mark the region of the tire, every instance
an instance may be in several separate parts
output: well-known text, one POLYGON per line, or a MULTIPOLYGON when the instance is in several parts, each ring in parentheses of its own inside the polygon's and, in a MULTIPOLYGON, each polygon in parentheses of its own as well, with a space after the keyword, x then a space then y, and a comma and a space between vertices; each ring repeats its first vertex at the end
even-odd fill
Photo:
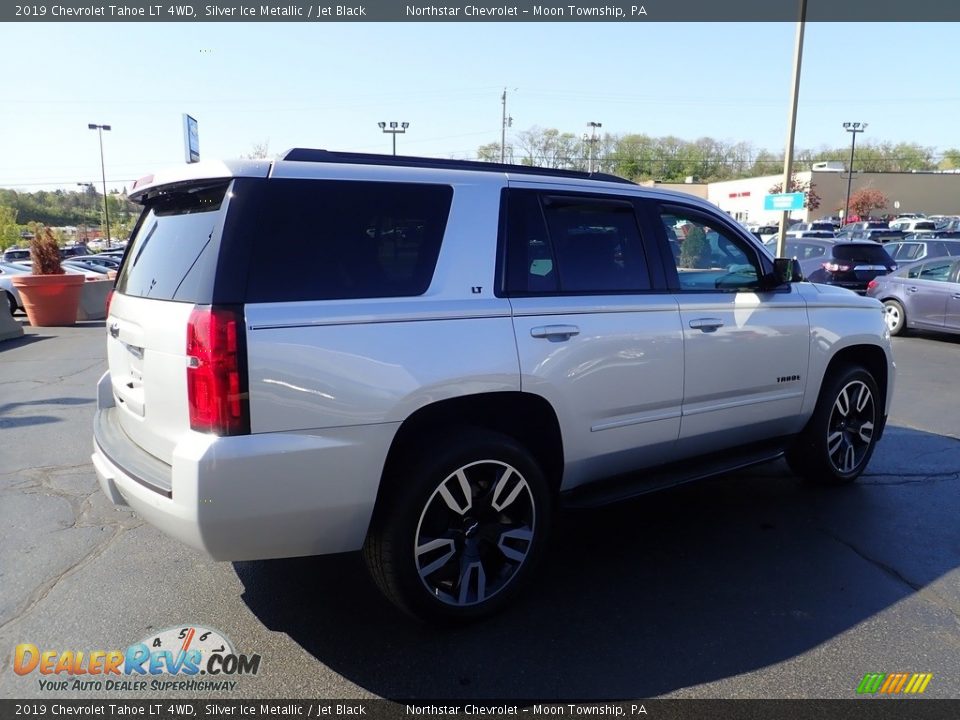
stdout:
POLYGON ((418 619, 430 622, 457 622, 477 619, 494 613, 512 601, 529 581, 547 545, 553 504, 551 494, 538 463, 525 448, 509 436, 476 428, 466 428, 455 434, 433 436, 422 446, 428 454, 398 464, 381 497, 362 552, 369 571, 382 593, 400 609, 418 619))
POLYGON ((906 316, 904 307, 900 302, 894 299, 888 299, 883 301, 884 307, 884 317, 891 336, 906 335, 906 316))
POLYGON ((851 483, 862 473, 871 458, 876 442, 877 429, 881 420, 880 397, 874 377, 861 366, 844 365, 837 368, 825 380, 813 415, 798 439, 787 452, 786 459, 792 470, 809 482, 822 485, 841 485, 851 483))
POLYGON ((14 296, 8 291, 4 291, 11 316, 15 315, 18 308, 18 306, 14 296))

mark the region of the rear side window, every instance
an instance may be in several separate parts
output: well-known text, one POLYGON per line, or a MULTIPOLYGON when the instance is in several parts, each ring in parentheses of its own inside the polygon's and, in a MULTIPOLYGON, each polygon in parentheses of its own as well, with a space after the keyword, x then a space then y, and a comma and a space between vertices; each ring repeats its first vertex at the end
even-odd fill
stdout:
POLYGON ((508 196, 508 267, 507 290, 512 294, 572 294, 625 293, 651 289, 651 284, 633 204, 627 200, 590 195, 562 194, 541 195, 535 191, 513 190, 508 196))
POLYGON ((247 292, 247 302, 264 302, 412 296, 423 294, 431 283, 454 192, 450 186, 375 182, 272 179, 262 184, 258 217, 254 220, 247 292))
POLYGON ((129 246, 125 260, 118 275, 116 289, 122 294, 155 299, 189 302, 210 302, 217 251, 215 237, 219 235, 223 220, 222 207, 230 181, 218 181, 210 184, 190 186, 164 191, 146 201, 144 213, 129 246))
POLYGON ((837 245, 834 249, 833 254, 836 259, 859 263, 865 263, 891 265, 893 262, 891 258, 884 248, 879 245, 861 244, 855 245, 837 245))

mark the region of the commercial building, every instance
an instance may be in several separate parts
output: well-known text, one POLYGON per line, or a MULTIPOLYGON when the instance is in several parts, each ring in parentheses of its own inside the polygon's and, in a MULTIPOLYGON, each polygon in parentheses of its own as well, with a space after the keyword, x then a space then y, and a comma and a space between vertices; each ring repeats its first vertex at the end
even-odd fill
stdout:
MULTIPOLYGON (((879 216, 910 212, 931 214, 960 214, 960 172, 906 172, 894 173, 854 172, 851 184, 851 194, 863 188, 873 188, 883 193, 888 199, 888 206, 872 211, 879 216)), ((780 220, 781 212, 764 210, 764 198, 774 186, 783 182, 781 174, 698 185, 670 185, 669 187, 701 196, 702 188, 706 187, 706 198, 741 222, 775 223, 780 220)), ((800 171, 794 175, 799 183, 812 182, 813 189, 820 199, 819 207, 813 210, 804 209, 792 212, 791 217, 804 222, 842 214, 846 199, 848 175, 844 169, 800 171)))

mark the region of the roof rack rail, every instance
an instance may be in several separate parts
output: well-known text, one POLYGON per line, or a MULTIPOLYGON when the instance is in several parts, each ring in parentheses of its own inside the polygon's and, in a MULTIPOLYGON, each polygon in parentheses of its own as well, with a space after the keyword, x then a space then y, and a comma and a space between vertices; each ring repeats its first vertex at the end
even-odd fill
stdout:
POLYGON ((366 153, 344 152, 307 148, 293 148, 282 154, 280 159, 287 161, 375 165, 446 169, 543 175, 571 178, 595 180, 628 184, 636 184, 631 181, 613 174, 556 169, 522 165, 494 163, 477 161, 409 156, 400 156, 366 153))

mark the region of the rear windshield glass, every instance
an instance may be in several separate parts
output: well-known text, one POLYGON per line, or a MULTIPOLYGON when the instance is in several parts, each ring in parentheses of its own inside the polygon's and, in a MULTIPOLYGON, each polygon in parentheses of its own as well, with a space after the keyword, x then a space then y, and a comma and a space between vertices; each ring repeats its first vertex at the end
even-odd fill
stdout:
POLYGON ((221 208, 230 181, 219 181, 213 184, 178 188, 149 199, 135 235, 130 242, 123 265, 118 276, 116 290, 122 294, 156 299, 189 302, 209 302, 217 250, 211 243, 222 227, 223 215, 221 208))
POLYGON ((884 248, 878 245, 863 244, 851 245, 838 245, 834 247, 833 254, 836 259, 857 262, 864 262, 889 265, 892 264, 892 260, 884 248))

